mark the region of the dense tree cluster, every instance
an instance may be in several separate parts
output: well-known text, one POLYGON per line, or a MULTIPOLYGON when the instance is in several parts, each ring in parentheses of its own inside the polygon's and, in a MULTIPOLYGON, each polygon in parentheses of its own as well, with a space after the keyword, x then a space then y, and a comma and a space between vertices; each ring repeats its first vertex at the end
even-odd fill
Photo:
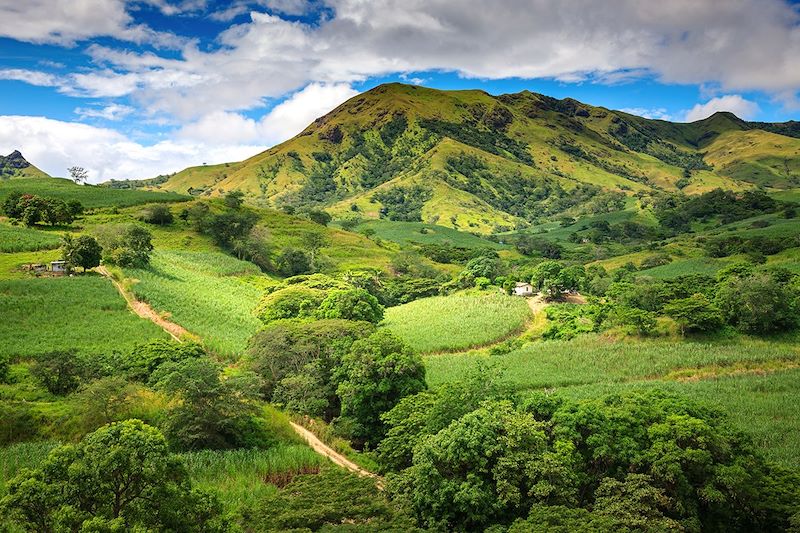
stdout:
POLYGON ((152 241, 152 234, 145 227, 135 224, 110 224, 98 227, 95 231, 97 240, 102 249, 102 258, 104 262, 125 267, 142 268, 148 265, 153 248, 152 241))
POLYGON ((75 218, 83 212, 83 207, 79 201, 73 199, 69 202, 56 198, 45 197, 13 191, 3 201, 3 211, 8 217, 22 221, 27 227, 42 223, 53 225, 64 225, 71 224, 75 218))
POLYGON ((419 185, 414 185, 410 186, 397 186, 376 192, 372 195, 372 199, 382 204, 380 213, 382 217, 398 221, 410 221, 412 222, 421 220, 421 212, 424 205, 431 197, 432 193, 429 188, 419 185))

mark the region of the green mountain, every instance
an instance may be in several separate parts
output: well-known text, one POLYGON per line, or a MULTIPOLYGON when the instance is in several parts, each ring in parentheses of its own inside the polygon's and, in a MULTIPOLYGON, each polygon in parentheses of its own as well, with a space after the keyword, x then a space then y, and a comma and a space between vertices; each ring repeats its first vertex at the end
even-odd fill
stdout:
POLYGON ((173 175, 126 185, 161 189, 201 196, 217 196, 232 190, 244 191, 252 203, 272 206, 323 207, 336 216, 385 217, 397 220, 419 220, 482 233, 514 227, 536 218, 574 212, 589 201, 604 202, 611 195, 683 190, 691 195, 718 187, 739 190, 760 186, 775 189, 800 188, 800 128, 797 123, 771 124, 746 122, 729 113, 718 113, 704 120, 686 124, 647 119, 567 99, 561 100, 529 92, 494 96, 478 90, 444 91, 402 84, 386 84, 356 96, 315 121, 296 137, 242 162, 189 168, 173 175))
POLYGON ((37 178, 48 177, 50 176, 28 162, 17 149, 7 156, 0 156, 0 180, 14 178, 28 178, 33 177, 37 178))

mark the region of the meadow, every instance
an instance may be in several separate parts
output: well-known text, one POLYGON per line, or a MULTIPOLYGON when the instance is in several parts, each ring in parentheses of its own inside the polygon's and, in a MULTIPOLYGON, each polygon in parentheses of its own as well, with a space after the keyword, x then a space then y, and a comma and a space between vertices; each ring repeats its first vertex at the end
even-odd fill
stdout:
POLYGON ((794 339, 760 339, 737 335, 727 338, 700 340, 648 339, 632 340, 618 340, 604 335, 586 334, 569 341, 554 340, 530 343, 503 356, 490 356, 478 351, 469 353, 432 355, 426 358, 427 381, 432 386, 459 379, 485 363, 495 364, 510 385, 518 390, 560 387, 598 383, 615 383, 639 380, 652 380, 667 377, 686 377, 694 369, 706 367, 757 366, 763 363, 778 361, 800 363, 800 359, 794 339))
POLYGON ((246 278, 260 273, 255 265, 219 252, 197 252, 157 251, 152 255, 150 267, 143 269, 125 269, 125 276, 134 280, 132 289, 137 298, 147 302, 159 312, 168 312, 170 320, 179 324, 191 332, 201 337, 208 348, 219 355, 230 356, 240 353, 245 347, 247 340, 260 328, 260 322, 252 313, 263 292, 256 285, 248 282, 246 278))
POLYGON ((477 249, 486 248, 500 250, 511 247, 497 243, 466 232, 443 226, 418 222, 389 221, 381 219, 365 222, 355 227, 354 231, 363 233, 366 229, 374 231, 377 238, 394 242, 402 245, 413 244, 449 244, 456 247, 477 249))
POLYGON ((3 318, 0 322, 0 354, 23 358, 44 352, 56 350, 76 349, 83 353, 94 354, 128 350, 135 344, 156 338, 166 338, 166 334, 156 325, 131 313, 125 301, 108 280, 96 275, 87 275, 76 277, 13 279, 0 280, 0 307, 3 311, 3 318))
POLYGON ((462 350, 489 344, 500 340, 515 332, 520 332, 530 317, 530 310, 525 299, 497 293, 483 293, 469 294, 464 293, 443 297, 425 298, 403 305, 386 309, 385 319, 382 325, 397 334, 416 350, 423 353, 462 350))
POLYGON ((190 197, 170 192, 155 192, 139 190, 122 190, 93 185, 77 185, 70 180, 59 178, 29 178, 0 181, 0 202, 11 192, 17 192, 62 199, 66 201, 76 199, 86 208, 113 207, 124 207, 154 202, 179 202, 189 200, 190 197))
POLYGON ((0 253, 9 253, 33 251, 48 250, 54 249, 60 247, 60 240, 59 235, 22 226, 13 226, 5 224, 0 224, 0 253))

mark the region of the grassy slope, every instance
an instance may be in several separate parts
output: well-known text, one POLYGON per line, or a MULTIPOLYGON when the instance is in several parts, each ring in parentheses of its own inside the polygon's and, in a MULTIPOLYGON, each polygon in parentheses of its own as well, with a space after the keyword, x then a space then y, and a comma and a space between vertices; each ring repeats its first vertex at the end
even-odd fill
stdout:
POLYGON ((0 253, 17 252, 33 252, 41 250, 49 250, 59 247, 60 239, 57 235, 22 226, 13 226, 0 223, 0 253))
POLYGON ((416 350, 423 352, 462 350, 495 342, 522 328, 530 316, 530 310, 525 300, 496 293, 462 294, 447 296, 427 298, 387 309, 383 326, 395 332, 416 350))
POLYGON ((156 338, 166 338, 166 333, 150 322, 133 315, 110 281, 98 276, 89 275, 74 277, 22 279, 18 280, 0 280, 0 307, 3 311, 3 318, 0 322, 0 353, 16 357, 26 357, 42 352, 75 348, 81 352, 95 354, 130 349, 134 344, 156 338))
POLYGON ((59 198, 64 200, 77 199, 87 208, 110 207, 123 207, 153 202, 174 202, 187 200, 187 197, 172 192, 168 193, 136 190, 119 190, 90 185, 77 185, 70 180, 58 178, 31 178, 0 181, 0 202, 11 192, 16 191, 23 193, 59 198))

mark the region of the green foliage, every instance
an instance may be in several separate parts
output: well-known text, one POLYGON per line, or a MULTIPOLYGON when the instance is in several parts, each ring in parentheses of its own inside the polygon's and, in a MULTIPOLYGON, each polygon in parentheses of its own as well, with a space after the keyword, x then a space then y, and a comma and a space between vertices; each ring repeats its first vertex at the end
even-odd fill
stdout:
POLYGON ((57 447, 37 469, 23 471, 9 483, 7 495, 0 502, 3 510, 23 527, 38 531, 121 531, 129 527, 179 531, 226 531, 229 525, 222 515, 221 507, 214 495, 193 490, 186 477, 183 465, 169 453, 164 437, 155 429, 136 419, 106 426, 85 437, 79 444, 57 447))
POLYGON ((76 391, 88 370, 85 360, 77 355, 74 350, 64 350, 39 354, 31 368, 31 373, 51 394, 64 395, 76 391))
POLYGON ((688 231, 690 222, 697 221, 707 221, 714 217, 719 217, 724 224, 761 214, 774 212, 778 207, 777 202, 763 192, 758 190, 746 191, 738 196, 735 192, 716 189, 696 196, 672 195, 663 195, 657 198, 654 207, 654 212, 661 225, 676 232, 688 231))
POLYGON ((749 333, 763 334, 791 329, 797 325, 798 314, 798 290, 790 284, 783 283, 772 274, 765 272, 745 277, 733 276, 720 283, 716 298, 716 303, 722 311, 724 319, 736 328, 749 333))
POLYGON ((172 447, 183 450, 206 449, 220 449, 242 447, 269 447, 273 442, 256 416, 260 412, 256 402, 261 383, 253 373, 239 372, 225 377, 221 375, 222 367, 208 358, 200 357, 164 363, 154 373, 152 379, 158 389, 176 397, 180 400, 169 408, 163 421, 164 432, 172 447))
POLYGON ((347 354, 343 357, 341 366, 336 371, 338 384, 337 393, 341 401, 341 416, 339 422, 346 425, 352 438, 360 444, 376 446, 385 433, 385 427, 380 415, 392 408, 404 397, 418 392, 426 388, 425 379, 425 369, 420 358, 398 337, 386 330, 380 330, 368 337, 355 341, 347 354))
POLYGON ((338 468, 323 468, 319 474, 298 476, 279 491, 260 502, 254 518, 254 528, 261 531, 324 531, 328 532, 343 531, 418 531, 409 517, 389 502, 384 495, 375 489, 375 480, 368 478, 362 478, 338 468))
POLYGON ((68 272, 80 266, 85 272, 87 268, 93 268, 99 266, 102 254, 102 248, 94 237, 88 235, 84 235, 74 238, 69 234, 65 234, 62 239, 62 256, 65 261, 68 272))
POLYGON ((297 412, 321 417, 328 421, 339 415, 339 404, 333 373, 354 341, 374 333, 374 328, 370 323, 341 320, 318 320, 309 322, 289 321, 279 321, 273 322, 257 333, 250 341, 245 360, 247 367, 257 373, 262 379, 262 392, 266 398, 297 412))
POLYGON ((521 142, 511 138, 499 131, 495 130, 485 131, 471 124, 450 122, 434 119, 423 119, 419 121, 420 126, 442 137, 448 137, 473 147, 520 162, 524 164, 533 165, 533 159, 528 150, 528 146, 521 142))
POLYGON ((489 278, 491 280, 501 274, 503 269, 503 263, 497 256, 481 256, 470 260, 465 267, 464 272, 474 278, 479 277, 489 278))
POLYGON ((147 207, 139 214, 139 220, 150 224, 159 225, 168 225, 173 223, 174 219, 172 212, 168 206, 164 204, 154 204, 147 207))
POLYGON ((682 331, 691 333, 698 332, 708 332, 716 330, 721 327, 722 323, 721 311, 702 294, 695 294, 687 298, 675 300, 664 306, 663 313, 674 319, 680 326, 682 331))
POLYGON ((421 211, 424 205, 432 196, 430 189, 420 185, 414 185, 412 186, 396 186, 374 193, 372 199, 383 204, 380 213, 382 218, 387 218, 393 221, 402 221, 417 222, 421 220, 421 211))
POLYGON ((169 362, 176 363, 189 359, 203 357, 207 354, 201 345, 193 342, 178 342, 170 340, 154 340, 149 342, 136 345, 122 361, 122 368, 131 379, 147 383, 150 377, 161 365, 169 362))
POLYGON ((238 209, 242 206, 244 199, 244 193, 240 191, 234 190, 226 193, 223 199, 225 206, 232 209, 238 209))
POLYGON ((42 222, 51 225, 70 224, 74 219, 74 212, 76 208, 67 204, 64 200, 57 198, 45 197, 17 192, 13 192, 6 197, 3 203, 3 211, 8 217, 21 220, 26 226, 33 226, 42 222))
POLYGON ((115 224, 100 226, 95 230, 97 239, 103 249, 103 261, 123 267, 143 268, 149 264, 152 250, 153 252, 152 235, 145 227, 134 224, 115 224))
POLYGON ((254 312, 257 317, 265 324, 278 319, 295 318, 307 318, 313 316, 317 311, 320 305, 326 298, 327 294, 324 290, 296 285, 287 287, 265 295, 259 303, 254 312))
POLYGON ((279 273, 285 276, 294 276, 307 273, 312 270, 311 260, 308 254, 301 250, 293 248, 285 248, 276 261, 276 266, 279 273))
POLYGON ((315 223, 323 226, 327 226, 331 222, 332 218, 330 214, 323 210, 312 209, 307 212, 308 219, 315 223))
POLYGON ((420 524, 437 529, 476 530, 534 515, 546 523, 559 515, 573 521, 577 530, 589 531, 593 521, 625 530, 662 531, 680 527, 690 531, 738 529, 760 530, 786 527, 789 517, 796 512, 797 486, 792 486, 793 475, 772 467, 754 453, 748 440, 728 427, 726 419, 714 411, 686 399, 657 392, 605 396, 590 400, 577 401, 535 393, 516 407, 509 401, 487 402, 414 446, 412 465, 393 478, 392 490, 411 505, 420 524), (589 509, 593 515, 566 511, 564 507, 589 509))
POLYGON ((340 319, 370 322, 376 324, 382 320, 384 315, 384 309, 375 296, 362 289, 343 290, 331 291, 320 304, 316 312, 317 317, 327 319, 340 319))

